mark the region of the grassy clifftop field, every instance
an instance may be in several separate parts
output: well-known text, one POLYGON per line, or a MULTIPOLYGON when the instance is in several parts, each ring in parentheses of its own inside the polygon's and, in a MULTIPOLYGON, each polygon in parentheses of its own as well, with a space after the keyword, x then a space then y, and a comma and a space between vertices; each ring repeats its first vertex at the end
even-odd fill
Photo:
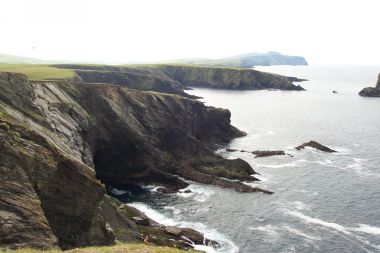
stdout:
POLYGON ((88 247, 75 249, 67 251, 55 250, 48 250, 44 251, 28 248, 21 249, 17 250, 4 249, 0 249, 0 252, 9 253, 36 253, 40 252, 51 253, 64 253, 62 252, 71 253, 186 253, 184 252, 191 253, 195 253, 200 251, 190 250, 183 250, 172 248, 167 247, 151 246, 143 244, 118 244, 114 246, 94 247, 88 247))
POLYGON ((74 78, 75 74, 73 70, 69 69, 60 69, 50 65, 30 64, 0 64, 0 71, 20 73, 27 75, 29 79, 35 80, 58 79, 70 79, 74 78))

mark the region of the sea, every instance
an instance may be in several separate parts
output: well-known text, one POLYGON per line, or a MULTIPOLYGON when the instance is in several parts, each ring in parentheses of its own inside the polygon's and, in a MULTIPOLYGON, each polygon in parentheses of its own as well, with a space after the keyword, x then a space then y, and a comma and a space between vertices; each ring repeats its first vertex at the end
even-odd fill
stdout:
MULTIPOLYGON (((261 181, 250 184, 275 192, 271 195, 260 193, 238 193, 232 190, 190 182, 191 193, 182 192, 172 195, 160 194, 155 186, 148 186, 131 197, 128 193, 124 200, 161 224, 195 228, 210 238, 222 243, 218 249, 195 244, 196 249, 208 252, 229 253, 306 252, 336 252, 343 253, 380 252, 380 98, 361 97, 357 94, 362 88, 375 85, 380 70, 380 66, 337 66, 310 65, 308 66, 280 66, 258 67, 257 70, 308 79, 300 84, 307 91, 285 91, 275 90, 241 91, 196 88, 188 92, 201 97, 206 105, 230 109, 232 116, 231 120, 233 125, 246 132, 247 136, 235 139, 227 145, 220 148, 217 152, 228 158, 241 158, 247 161, 259 175, 261 181), (291 155, 257 158, 250 153, 226 152, 227 148, 251 151, 258 150, 282 150, 291 155), (310 140, 314 140, 339 152, 327 153, 309 148, 298 151, 295 147, 310 140)), ((122 199, 127 190, 113 188, 112 192, 122 199)))

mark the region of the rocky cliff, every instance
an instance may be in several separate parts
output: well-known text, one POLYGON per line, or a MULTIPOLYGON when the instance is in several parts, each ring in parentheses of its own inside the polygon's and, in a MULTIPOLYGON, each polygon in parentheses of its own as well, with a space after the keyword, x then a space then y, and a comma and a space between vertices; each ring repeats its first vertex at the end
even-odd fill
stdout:
POLYGON ((152 243, 167 245, 177 244, 187 247, 181 240, 182 234, 202 244, 203 236, 191 229, 183 229, 174 235, 135 210, 106 195, 105 185, 122 184, 153 184, 163 186, 166 192, 174 192, 189 185, 182 178, 232 189, 241 192, 253 192, 262 190, 247 186, 239 181, 254 181, 254 171, 243 159, 227 160, 213 153, 218 144, 245 134, 230 125, 230 111, 206 106, 200 102, 178 96, 131 90, 114 85, 92 84, 64 81, 29 81, 25 75, 0 72, 0 177, 0 245, 13 247, 26 246, 45 248, 55 247, 70 248, 79 246, 112 244, 115 238, 122 241, 142 241, 141 234, 153 234, 152 243))
POLYGON ((267 89, 296 90, 304 90, 301 86, 292 84, 292 78, 258 71, 250 69, 211 67, 204 67, 185 65, 142 65, 133 67, 117 66, 97 66, 75 65, 56 65, 56 67, 74 69, 76 73, 77 81, 93 83, 110 83, 128 87, 134 89, 155 91, 176 94, 187 97, 192 97, 184 92, 185 87, 204 87, 224 89, 252 90, 267 89))
POLYGON ((201 87, 225 89, 248 90, 273 89, 290 90, 304 90, 301 86, 292 84, 288 77, 279 75, 266 73, 251 69, 227 68, 223 68, 211 67, 207 68, 203 67, 188 66, 184 66, 162 65, 160 68, 172 78, 189 87, 201 87))
POLYGON ((376 85, 376 87, 369 87, 365 88, 359 92, 359 95, 363 96, 372 97, 380 97, 380 75, 379 73, 378 79, 376 85))

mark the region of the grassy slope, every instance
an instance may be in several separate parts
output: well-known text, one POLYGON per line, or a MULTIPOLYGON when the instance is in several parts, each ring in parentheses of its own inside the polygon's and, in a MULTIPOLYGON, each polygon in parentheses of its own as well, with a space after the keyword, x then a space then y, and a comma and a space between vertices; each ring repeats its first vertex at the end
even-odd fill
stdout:
POLYGON ((22 73, 28 76, 29 78, 30 79, 35 80, 58 79, 69 79, 74 77, 74 71, 69 69, 59 69, 52 66, 47 65, 25 64, 0 64, 0 71, 11 72, 22 73))
MULTIPOLYGON (((71 69, 56 68, 52 65, 23 64, 0 64, 0 71, 20 73, 27 75, 29 79, 34 80, 62 79, 72 79, 75 75, 75 70, 71 69)), ((145 68, 156 68, 173 65, 178 66, 205 67, 205 66, 194 65, 188 64, 131 64, 129 65, 120 65, 120 67, 145 68)), ((235 69, 242 69, 237 67, 215 66, 207 66, 207 68, 235 69)), ((103 65, 85 64, 75 64, 78 66, 84 65, 87 66, 101 66, 103 65)))
POLYGON ((114 246, 92 247, 88 247, 75 249, 67 251, 55 250, 47 250, 45 251, 25 248, 25 249, 14 250, 4 249, 0 249, 0 252, 13 253, 36 253, 40 252, 51 253, 59 253, 63 252, 70 253, 186 253, 184 252, 191 253, 195 253, 200 251, 191 250, 185 251, 187 250, 181 250, 167 247, 151 246, 143 244, 118 244, 114 246))

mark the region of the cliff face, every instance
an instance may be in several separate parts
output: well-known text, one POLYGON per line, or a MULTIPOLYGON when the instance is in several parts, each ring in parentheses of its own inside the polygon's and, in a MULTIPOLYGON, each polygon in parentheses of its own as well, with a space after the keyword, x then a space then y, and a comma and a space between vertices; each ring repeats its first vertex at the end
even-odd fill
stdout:
POLYGON ((266 73, 250 69, 228 68, 204 67, 173 65, 145 65, 134 67, 100 66, 66 65, 56 65, 57 67, 75 69, 77 77, 77 80, 90 83, 99 82, 116 84, 139 90, 148 90, 176 94, 187 97, 192 97, 183 91, 187 86, 226 89, 253 90, 266 89, 297 90, 304 90, 301 86, 295 85, 290 81, 293 79, 283 76, 266 73))
POLYGON ((269 89, 294 90, 304 90, 301 86, 292 84, 288 77, 262 72, 250 69, 217 68, 209 68, 185 66, 180 66, 162 65, 162 70, 175 80, 177 80, 186 86, 197 87, 203 87, 225 89, 250 90, 269 89))
POLYGON ((365 88, 359 92, 359 95, 363 96, 372 97, 380 97, 380 75, 379 73, 378 79, 376 85, 376 87, 369 87, 365 88))
MULTIPOLYGON (((90 84, 62 81, 28 81, 24 75, 0 72, 0 172, 2 183, 0 187, 0 246, 21 246, 50 247, 58 245, 63 248, 114 243, 114 239, 129 241, 141 240, 138 235, 145 232, 156 233, 159 239, 156 243, 171 245, 174 240, 180 240, 180 236, 168 235, 162 228, 152 228, 139 224, 132 216, 144 216, 106 196, 104 184, 155 184, 165 187, 167 192, 173 192, 188 185, 177 176, 203 183, 212 184, 242 192, 261 191, 231 179, 254 181, 253 170, 243 159, 227 160, 213 153, 217 143, 228 141, 233 138, 244 134, 230 125, 230 111, 205 106, 200 102, 174 95, 166 95, 149 92, 135 91, 112 85, 90 84), (116 225, 118 233, 111 231, 116 225)), ((182 234, 200 240, 199 233, 185 229, 182 234)))

